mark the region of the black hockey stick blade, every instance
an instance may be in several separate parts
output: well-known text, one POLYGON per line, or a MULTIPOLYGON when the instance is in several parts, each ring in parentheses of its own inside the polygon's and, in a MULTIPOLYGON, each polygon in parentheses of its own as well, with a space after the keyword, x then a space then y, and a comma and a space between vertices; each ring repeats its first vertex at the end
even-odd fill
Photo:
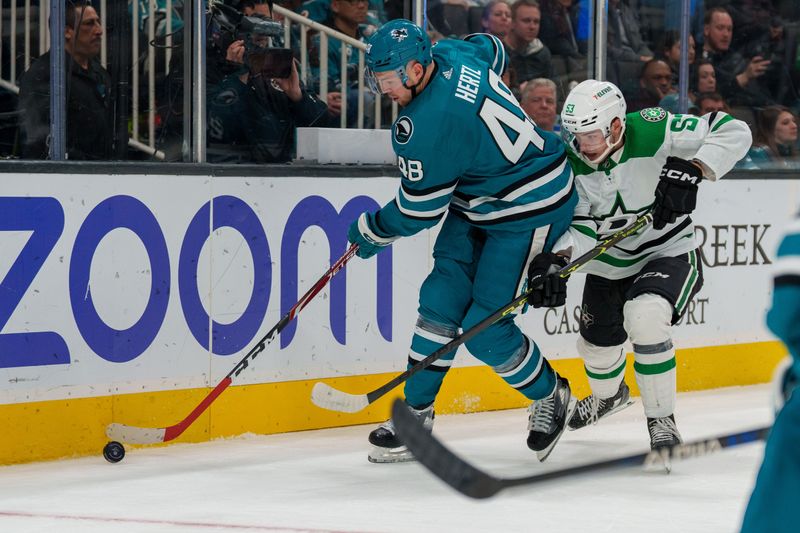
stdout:
POLYGON ((706 455, 731 447, 766 439, 771 426, 763 427, 690 442, 643 453, 615 458, 517 478, 504 478, 496 477, 477 468, 455 454, 426 430, 401 399, 393 403, 392 417, 398 436, 413 454, 417 460, 437 477, 459 492, 472 498, 481 499, 490 498, 502 490, 513 487, 532 485, 551 480, 587 473, 630 467, 648 467, 652 465, 663 465, 666 459, 674 462, 706 455))
MULTIPOLYGON (((543 278, 536 278, 526 292, 482 320, 475 325, 386 383, 366 394, 353 394, 336 389, 322 382, 317 382, 313 387, 311 397, 313 403, 319 407, 340 412, 355 413, 365 408, 407 380, 413 375, 425 369, 444 356, 450 353, 498 321, 525 305, 532 289, 542 283, 543 278)), ((652 222, 653 218, 651 213, 647 212, 636 219, 633 223, 604 239, 593 248, 556 272, 561 278, 567 278, 592 260, 599 256, 624 239, 636 233, 652 222)))

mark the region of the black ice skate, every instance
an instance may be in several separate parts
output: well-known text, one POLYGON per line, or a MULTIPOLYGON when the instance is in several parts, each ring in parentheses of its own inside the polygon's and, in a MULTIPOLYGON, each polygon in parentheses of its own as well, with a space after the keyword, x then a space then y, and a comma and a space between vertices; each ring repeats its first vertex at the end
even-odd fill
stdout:
POLYGON ((538 460, 543 462, 548 457, 566 427, 566 423, 573 415, 577 402, 571 395, 569 383, 565 378, 556 375, 557 381, 555 390, 550 396, 533 402, 529 408, 529 416, 527 445, 532 450, 536 451, 538 460))
POLYGON ((576 430, 598 421, 602 418, 610 415, 626 408, 633 404, 634 400, 630 398, 630 392, 628 387, 623 380, 617 392, 613 397, 605 399, 599 399, 593 394, 583 399, 578 401, 576 410, 573 416, 569 421, 569 430, 576 430))
MULTIPOLYGON (((369 434, 369 442, 374 446, 368 455, 368 460, 373 463, 386 463, 405 462, 414 460, 413 455, 398 438, 391 418, 369 434)), ((422 418, 423 425, 428 431, 432 430, 434 415, 433 405, 421 410, 409 408, 418 418, 422 418)))
POLYGON ((677 429, 674 419, 674 415, 670 415, 666 417, 648 418, 647 420, 651 443, 651 450, 660 454, 663 465, 667 473, 671 472, 671 466, 670 455, 671 447, 682 443, 683 441, 677 429))

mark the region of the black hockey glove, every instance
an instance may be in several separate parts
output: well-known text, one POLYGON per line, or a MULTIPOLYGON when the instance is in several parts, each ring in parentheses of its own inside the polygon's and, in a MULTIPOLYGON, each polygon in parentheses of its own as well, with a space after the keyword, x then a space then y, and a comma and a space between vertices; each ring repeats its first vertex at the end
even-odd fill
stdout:
POLYGON ((565 257, 551 253, 541 253, 533 258, 528 268, 528 288, 534 287, 528 298, 528 303, 535 308, 546 307, 557 307, 565 305, 567 286, 567 279, 559 276, 554 272, 567 265, 568 261, 565 257), (540 276, 544 280, 539 280, 540 276))
POLYGON ((695 209, 698 185, 702 178, 702 171, 694 164, 681 158, 669 156, 661 171, 660 180, 655 192, 655 201, 653 205, 653 228, 662 229, 668 224, 674 223, 679 216, 689 214, 695 209))

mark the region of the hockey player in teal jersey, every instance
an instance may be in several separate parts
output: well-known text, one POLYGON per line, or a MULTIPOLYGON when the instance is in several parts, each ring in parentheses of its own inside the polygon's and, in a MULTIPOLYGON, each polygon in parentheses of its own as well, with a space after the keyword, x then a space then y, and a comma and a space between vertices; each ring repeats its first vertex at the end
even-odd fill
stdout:
POLYGON ((800 382, 800 214, 789 226, 779 246, 774 266, 774 283, 771 307, 767 314, 767 326, 787 346, 790 356, 775 374, 777 407, 785 401, 777 416, 766 445, 763 461, 744 518, 742 533, 767 533, 796 532, 799 528, 796 505, 800 498, 800 393, 791 393, 800 382))
MULTIPOLYGON (((571 227, 554 246, 555 252, 576 257, 596 245, 597 240, 624 227, 652 208, 653 224, 621 242, 582 268, 586 275, 581 309, 580 336, 576 347, 583 360, 592 394, 580 401, 568 427, 576 430, 629 405, 629 390, 624 380, 626 361, 624 342, 630 338, 634 353, 634 373, 641 395, 653 450, 682 442, 674 417, 676 398, 676 363, 671 331, 704 281, 691 214, 695 208, 698 188, 723 177, 746 153, 752 141, 748 125, 720 111, 700 117, 671 114, 657 107, 626 115, 626 103, 620 90, 612 83, 586 79, 567 95, 561 117, 579 197, 571 227)), ((564 303, 567 281, 551 274, 533 297, 539 305, 553 306, 564 303)), ((564 259, 552 254, 541 254, 531 263, 530 276, 544 274, 563 264, 564 259)))
MULTIPOLYGON (((367 259, 400 237, 412 235, 444 221, 433 250, 434 266, 420 290, 418 316, 407 363, 411 366, 516 297, 525 287, 527 262, 539 252, 547 251, 568 226, 577 198, 563 143, 553 134, 540 130, 529 120, 500 77, 507 63, 503 46, 496 37, 484 34, 469 35, 464 41, 444 40, 432 47, 426 33, 407 20, 394 20, 383 26, 368 41, 366 58, 367 76, 375 90, 389 97, 403 107, 391 131, 402 179, 395 198, 376 213, 364 213, 350 226, 349 240, 359 245, 358 255, 367 259)), ((520 331, 511 314, 466 343, 469 351, 496 371, 512 387, 531 400, 527 443, 542 461, 556 443, 575 404, 566 379, 559 377, 545 360, 538 345, 520 331)), ((405 400, 429 428, 433 423, 433 402, 455 355, 451 353, 412 377, 405 384, 405 400)), ((412 458, 396 437, 391 419, 370 434, 369 440, 375 447, 368 457, 374 462, 397 462, 412 458)))

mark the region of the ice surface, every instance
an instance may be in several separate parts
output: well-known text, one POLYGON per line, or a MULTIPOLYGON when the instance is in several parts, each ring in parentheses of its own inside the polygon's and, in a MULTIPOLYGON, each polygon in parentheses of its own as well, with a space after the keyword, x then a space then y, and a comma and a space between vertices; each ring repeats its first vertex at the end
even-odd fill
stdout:
MULTIPOLYGON (((674 464, 670 475, 631 468, 570 478, 499 493, 493 500, 473 501, 454 492, 416 463, 372 465, 366 461, 368 425, 334 429, 128 450, 125 460, 113 466, 100 456, 52 462, 0 467, 0 532, 138 532, 325 531, 374 532, 645 532, 715 533, 737 531, 763 451, 763 443, 738 446, 713 455, 674 464)), ((526 446, 526 410, 517 410, 437 417, 435 432, 446 444, 479 467, 501 476, 517 476, 648 450, 648 437, 640 400, 636 404, 597 425, 565 434, 546 463, 540 465, 526 446)), ((685 440, 691 440, 749 429, 770 423, 769 386, 763 385, 680 394, 675 418, 685 440)))

